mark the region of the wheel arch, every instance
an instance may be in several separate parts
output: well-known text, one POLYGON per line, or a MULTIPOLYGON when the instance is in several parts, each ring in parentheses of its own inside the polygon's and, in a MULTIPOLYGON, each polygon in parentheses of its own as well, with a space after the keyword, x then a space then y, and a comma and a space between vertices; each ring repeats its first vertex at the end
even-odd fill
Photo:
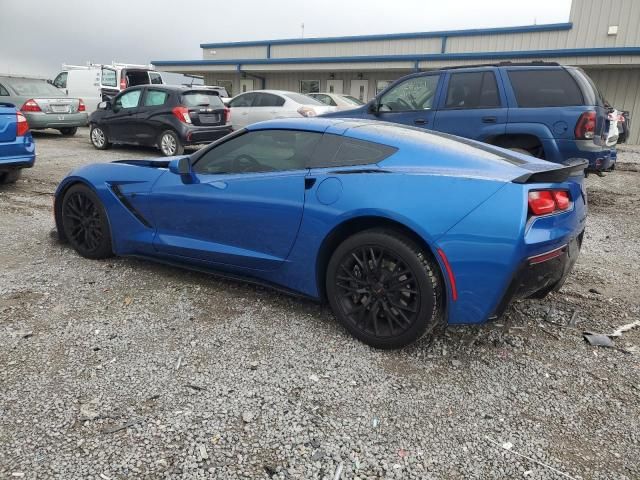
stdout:
POLYGON ((437 273, 442 284, 444 297, 443 304, 447 305, 448 292, 441 263, 435 254, 436 249, 426 240, 412 228, 396 220, 381 216, 367 215, 347 219, 333 228, 323 239, 316 258, 316 281, 319 297, 322 301, 326 301, 326 291, 325 278, 328 264, 333 253, 341 243, 354 234, 375 228, 380 228, 397 232, 406 236, 426 251, 430 256, 437 268, 437 273))
POLYGON ((543 140, 537 135, 530 133, 504 133, 487 139, 487 143, 504 148, 522 148, 532 153, 535 157, 544 159, 546 154, 543 140))

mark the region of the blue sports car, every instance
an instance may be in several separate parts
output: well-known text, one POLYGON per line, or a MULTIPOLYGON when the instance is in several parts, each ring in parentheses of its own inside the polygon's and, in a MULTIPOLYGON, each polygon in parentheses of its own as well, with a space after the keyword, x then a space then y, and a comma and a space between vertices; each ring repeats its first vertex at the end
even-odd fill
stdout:
POLYGON ((365 120, 318 118, 277 120, 255 124, 231 134, 192 155, 154 160, 134 160, 84 166, 74 171, 60 183, 55 196, 55 218, 59 235, 84 257, 135 256, 268 284, 283 290, 329 302, 338 320, 357 338, 377 348, 400 348, 448 324, 481 323, 502 314, 512 297, 542 297, 561 286, 577 258, 588 212, 582 183, 585 161, 559 165, 465 139, 393 124, 365 120))

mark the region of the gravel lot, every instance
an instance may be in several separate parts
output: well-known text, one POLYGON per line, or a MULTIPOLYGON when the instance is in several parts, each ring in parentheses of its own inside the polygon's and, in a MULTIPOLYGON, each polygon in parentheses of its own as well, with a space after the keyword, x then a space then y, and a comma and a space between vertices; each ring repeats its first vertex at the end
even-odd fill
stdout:
POLYGON ((354 340, 335 322, 328 308, 253 286, 136 260, 88 261, 52 238, 51 192, 71 168, 86 163, 159 156, 151 149, 117 148, 101 153, 90 146, 87 129, 69 140, 54 133, 37 134, 38 163, 14 186, 0 187, 0 478, 120 479, 125 478, 336 478, 340 468, 342 478, 410 478, 433 479, 522 478, 640 479, 640 353, 624 352, 640 345, 640 327, 615 340, 616 349, 589 346, 581 337, 584 330, 607 333, 640 317, 640 148, 625 147, 616 172, 587 180, 591 211, 583 251, 575 270, 562 291, 542 301, 519 301, 500 322, 478 327, 450 328, 439 341, 390 352, 376 351, 354 340), (577 328, 566 327, 573 316, 577 328))

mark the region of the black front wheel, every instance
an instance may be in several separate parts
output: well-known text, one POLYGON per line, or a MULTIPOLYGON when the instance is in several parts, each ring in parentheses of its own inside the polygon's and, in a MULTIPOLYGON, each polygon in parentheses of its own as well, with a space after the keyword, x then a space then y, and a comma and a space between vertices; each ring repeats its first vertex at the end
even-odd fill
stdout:
POLYGON ((64 236, 74 249, 81 255, 87 258, 96 259, 107 258, 113 256, 110 231, 106 213, 101 201, 89 187, 81 184, 71 186, 64 195, 61 212, 64 236))
POLYGON ((328 265, 326 277, 326 287, 328 299, 334 313, 341 324, 357 338, 371 346, 386 349, 403 347, 434 331, 443 321, 443 288, 436 264, 431 255, 408 237, 390 230, 374 229, 356 234, 344 241, 333 254, 328 265))
POLYGON ((96 149, 103 150, 110 148, 111 144, 105 132, 101 127, 96 125, 92 125, 90 131, 90 138, 91 142, 96 149))

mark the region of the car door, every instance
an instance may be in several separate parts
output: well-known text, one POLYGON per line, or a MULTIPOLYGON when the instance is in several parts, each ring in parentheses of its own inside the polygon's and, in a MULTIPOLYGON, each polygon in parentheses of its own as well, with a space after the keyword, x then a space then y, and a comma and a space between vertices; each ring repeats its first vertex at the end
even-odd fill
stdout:
POLYGON ((285 261, 295 241, 302 217, 305 197, 305 181, 308 160, 321 137, 321 133, 289 130, 257 130, 238 134, 195 155, 191 175, 181 175, 168 171, 157 181, 152 190, 153 215, 157 230, 153 245, 159 254, 191 259, 197 262, 212 263, 238 269, 275 270, 285 261))
POLYGON ((138 111, 138 107, 143 91, 141 88, 125 90, 114 98, 110 109, 106 111, 100 123, 107 129, 107 134, 112 141, 129 142, 136 142, 135 131, 134 127, 136 122, 135 115, 138 111))
POLYGON ((235 130, 243 128, 252 122, 250 120, 250 116, 252 109, 252 105, 256 95, 255 93, 243 93, 233 98, 228 105, 230 109, 230 122, 235 130))
POLYGON ((168 106, 167 107, 170 97, 170 93, 159 88, 145 88, 138 110, 132 122, 132 135, 137 143, 148 145, 155 145, 157 140, 160 135, 166 128, 160 120, 161 116, 170 113, 168 106))
POLYGON ((429 73, 410 77, 396 84, 384 92, 377 98, 374 111, 366 115, 370 118, 429 129, 433 128, 433 121, 435 117, 435 110, 441 79, 441 73, 429 73))
POLYGON ((498 88, 501 84, 495 68, 488 69, 458 69, 445 73, 443 93, 440 97, 434 124, 435 130, 482 141, 505 133, 508 116, 507 103, 503 88, 498 88))

